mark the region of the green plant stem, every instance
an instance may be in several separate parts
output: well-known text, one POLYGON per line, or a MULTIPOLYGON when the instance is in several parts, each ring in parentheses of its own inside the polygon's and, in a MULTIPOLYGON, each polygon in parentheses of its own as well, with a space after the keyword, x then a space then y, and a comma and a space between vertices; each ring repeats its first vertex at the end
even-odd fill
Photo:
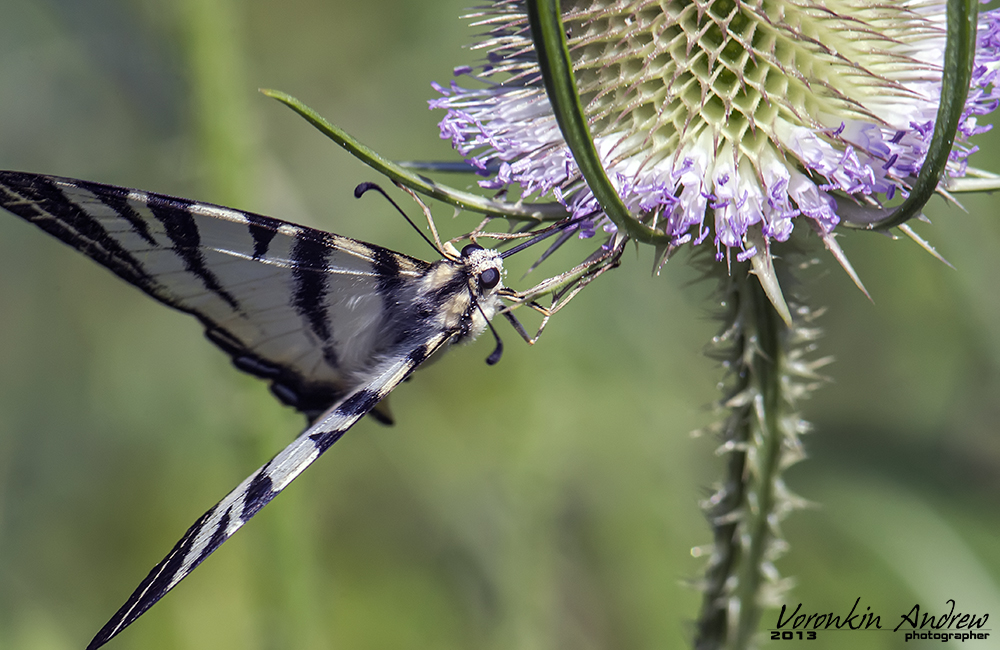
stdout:
MULTIPOLYGON (((245 53, 240 15, 234 0, 185 0, 178 5, 179 19, 183 29, 193 102, 192 113, 195 122, 201 161, 210 191, 220 203, 239 205, 252 202, 259 159, 251 93, 247 92, 243 67, 245 53)), ((282 495, 282 504, 260 519, 256 539, 262 544, 254 549, 252 559, 254 592, 250 601, 258 632, 265 640, 260 647, 307 648, 318 627, 316 586, 314 578, 315 554, 308 537, 301 534, 306 493, 300 490, 289 490, 282 495)), ((254 405, 241 411, 247 416, 239 420, 244 428, 239 433, 242 448, 250 448, 244 466, 255 466, 286 444, 288 431, 271 404, 254 405)))
MULTIPOLYGON (((723 648, 729 633, 729 622, 727 581, 740 559, 741 547, 738 540, 739 522, 735 517, 744 499, 744 486, 742 480, 746 466, 746 453, 730 453, 727 459, 725 473, 726 481, 717 493, 717 499, 707 513, 713 532, 713 554, 702 582, 703 600, 700 614, 696 624, 696 633, 694 644, 695 650, 715 650, 723 648)), ((746 413, 733 413, 730 418, 735 426, 727 432, 726 438, 733 440, 745 440, 749 438, 746 413)), ((749 382, 745 376, 741 389, 747 389, 749 382)), ((746 405, 737 410, 746 411, 746 405)))
POLYGON ((198 141, 199 154, 207 183, 219 202, 229 205, 245 202, 255 186, 253 180, 255 142, 251 105, 245 89, 240 29, 237 13, 230 0, 186 0, 178 4, 179 17, 184 33, 185 52, 192 98, 191 113, 198 141))
POLYGON ((541 222, 559 220, 569 216, 564 207, 557 203, 508 203, 489 199, 452 188, 434 181, 384 157, 351 136, 347 132, 328 121, 296 98, 277 90, 260 89, 261 93, 281 102, 296 112, 326 136, 373 169, 394 181, 415 191, 459 208, 480 213, 541 222))
MULTIPOLYGON (((697 621, 694 645, 697 650, 741 650, 750 646, 769 592, 775 589, 773 570, 767 570, 779 551, 776 523, 788 508, 779 472, 793 460, 785 452, 799 449, 791 395, 793 374, 787 364, 797 336, 797 326, 788 326, 777 314, 757 279, 749 273, 747 265, 739 265, 723 278, 725 332, 719 339, 726 348, 724 357, 732 377, 722 404, 729 412, 721 428, 722 448, 727 454, 724 481, 704 507, 713 531, 713 549, 701 586, 704 595, 701 612, 697 621)), ((779 255, 775 263, 783 273, 779 255)))
MULTIPOLYGON (((845 227, 878 230, 887 230, 900 225, 920 214, 924 206, 937 190, 948 161, 960 121, 965 109, 976 52, 979 0, 947 0, 947 37, 943 63, 941 96, 932 137, 918 177, 906 200, 886 217, 870 223, 843 221, 845 227)), ((879 216, 883 210, 873 210, 871 214, 879 216)))
POLYGON ((786 400, 782 398, 783 385, 782 376, 786 352, 783 346, 788 339, 788 327, 776 312, 755 277, 744 276, 742 281, 744 298, 752 304, 753 329, 756 335, 752 343, 758 347, 749 365, 758 393, 755 397, 750 429, 751 439, 748 454, 756 453, 756 476, 750 475, 751 480, 756 479, 747 492, 746 517, 745 529, 749 534, 749 543, 736 586, 734 596, 740 604, 737 627, 733 644, 733 648, 745 648, 749 646, 761 614, 760 598, 763 579, 762 570, 772 538, 772 529, 769 519, 775 508, 775 489, 784 438, 779 421, 786 400))

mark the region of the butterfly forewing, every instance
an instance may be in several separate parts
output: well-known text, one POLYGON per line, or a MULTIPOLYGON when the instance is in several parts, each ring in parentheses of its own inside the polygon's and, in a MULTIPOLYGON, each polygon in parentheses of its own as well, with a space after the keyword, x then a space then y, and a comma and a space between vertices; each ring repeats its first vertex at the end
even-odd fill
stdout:
POLYGON ((412 280, 427 272, 428 263, 383 248, 257 214, 151 193, 83 181, 16 172, 0 172, 0 205, 73 246, 164 303, 200 318, 210 339, 227 351, 238 368, 269 380, 279 399, 313 416, 326 409, 367 373, 370 360, 391 345, 395 305, 412 299, 412 280))

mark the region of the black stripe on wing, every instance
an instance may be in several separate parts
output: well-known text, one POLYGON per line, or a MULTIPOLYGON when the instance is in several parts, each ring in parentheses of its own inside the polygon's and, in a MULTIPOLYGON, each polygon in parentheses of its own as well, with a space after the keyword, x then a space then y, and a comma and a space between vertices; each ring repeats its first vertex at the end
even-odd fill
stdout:
POLYGON ((174 244, 173 250, 183 261, 187 271, 198 278, 207 289, 216 295, 232 308, 235 312, 242 313, 242 309, 236 298, 226 289, 213 271, 208 267, 204 252, 201 247, 201 238, 199 229, 189 209, 179 210, 164 202, 150 201, 147 204, 154 215, 165 227, 167 235, 174 244))
MULTIPOLYGON (((351 340, 350 331, 339 330, 330 313, 342 313, 330 301, 354 304, 368 293, 378 296, 380 307, 365 303, 373 315, 365 321, 375 330, 386 329, 380 320, 392 319, 390 310, 403 301, 406 282, 426 272, 427 263, 383 248, 260 215, 183 199, 95 183, 19 172, 0 172, 0 205, 84 253, 161 302, 199 318, 209 339, 229 354, 237 368, 271 382, 272 392, 283 402, 315 418, 351 388, 345 374, 359 370, 342 368, 337 340, 351 340)), ((372 359, 381 352, 373 346, 386 341, 373 341, 372 359)))
MULTIPOLYGON (((124 279, 151 294, 155 282, 154 278, 146 272, 143 265, 80 206, 67 200, 55 184, 55 178, 14 172, 0 172, 0 206, 30 222, 108 268, 124 279)), ((140 235, 148 239, 148 231, 139 228, 140 235)), ((117 194, 121 193, 120 188, 111 188, 117 194)))
POLYGON ((170 552, 145 578, 125 603, 89 644, 87 650, 96 650, 133 622, 189 574, 303 471, 336 442, 362 417, 368 413, 422 362, 451 339, 454 332, 437 332, 428 340, 381 364, 375 377, 367 384, 348 395, 274 458, 259 469, 194 523, 170 552))
POLYGON ((282 224, 276 220, 266 217, 260 220, 251 220, 247 227, 254 242, 253 253, 253 259, 262 260, 267 253, 271 242, 277 233, 277 228, 282 224))
POLYGON ((324 359, 333 367, 339 366, 336 353, 332 344, 332 325, 325 307, 329 288, 327 275, 308 272, 307 268, 325 268, 329 266, 331 249, 319 242, 303 238, 297 238, 291 256, 303 265, 292 270, 294 285, 292 304, 309 326, 319 340, 326 342, 323 346, 324 359))

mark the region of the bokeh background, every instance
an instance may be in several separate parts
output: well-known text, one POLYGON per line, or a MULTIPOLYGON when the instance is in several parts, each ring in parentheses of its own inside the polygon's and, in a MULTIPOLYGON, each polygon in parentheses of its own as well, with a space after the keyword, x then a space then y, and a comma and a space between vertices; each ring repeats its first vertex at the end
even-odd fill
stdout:
MULTIPOLYGON (((640 250, 583 292, 529 349, 501 322, 508 351, 498 367, 486 367, 490 336, 424 370, 392 396, 396 427, 363 422, 208 562, 108 647, 159 649, 685 648, 701 597, 688 586, 703 566, 690 550, 710 540, 697 504, 722 472, 713 439, 689 434, 711 423, 722 369, 702 354, 718 326, 708 315, 711 291, 680 256, 653 278, 651 250, 640 250)), ((455 159, 426 106, 432 80, 447 83, 453 67, 469 62, 474 31, 460 19, 468 0, 351 2, 232 0, 0 0, 0 166, 100 181, 217 202, 297 221, 428 258, 432 253, 382 200, 351 198, 354 184, 379 177, 256 88, 271 87, 292 93, 381 153, 396 159, 455 159)), ((192 319, 169 311, 36 229, 5 213, 0 216, 0 649, 81 649, 197 516, 299 432, 301 417, 277 404, 262 384, 233 370, 192 319)), ((937 613, 954 597, 960 610, 1000 617, 1000 347, 1000 206, 994 196, 963 198, 966 212, 935 199, 920 230, 957 267, 950 270, 909 242, 853 232, 840 240, 875 299, 871 304, 813 240, 822 268, 808 287, 814 305, 828 307, 821 353, 835 355, 828 384, 801 408, 816 428, 805 440, 811 457, 786 475, 791 488, 817 506, 791 515, 783 528, 792 550, 777 566, 796 583, 784 602, 808 611, 846 613, 857 597, 891 628, 916 603, 937 613)), ((897 648, 903 637, 886 632, 829 632, 808 647, 897 648)), ((1000 132, 983 136, 976 165, 1000 171, 1000 132)), ((438 206, 438 220, 454 235, 478 219, 438 206)))

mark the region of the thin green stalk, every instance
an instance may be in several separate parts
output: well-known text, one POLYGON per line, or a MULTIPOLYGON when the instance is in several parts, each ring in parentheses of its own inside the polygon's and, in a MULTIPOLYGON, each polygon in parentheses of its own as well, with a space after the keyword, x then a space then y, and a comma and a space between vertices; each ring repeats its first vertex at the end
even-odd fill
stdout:
POLYGON ((415 191, 459 208, 485 214, 503 216, 526 220, 543 221, 555 221, 569 216, 564 207, 557 203, 509 203, 487 199, 481 196, 458 190, 434 181, 384 157, 360 142, 342 129, 331 123, 296 98, 277 90, 261 89, 261 93, 287 105, 330 139, 373 169, 394 181, 415 191))
MULTIPOLYGON (((845 220, 844 227, 887 230, 900 225, 920 214, 924 206, 937 190, 947 164, 969 92, 977 41, 978 0, 947 0, 947 37, 943 63, 941 96, 932 137, 926 157, 922 164, 918 178, 905 201, 886 217, 869 223, 845 220)), ((870 210, 870 214, 877 219, 884 210, 870 210)))
POLYGON ((184 31, 184 42, 192 101, 190 109, 197 139, 198 151, 207 182, 221 203, 234 204, 245 202, 254 185, 253 178, 255 140, 252 127, 252 112, 245 89, 239 20, 230 0, 186 0, 178 5, 179 20, 184 31))
POLYGON ((630 213, 610 181, 599 157, 588 127, 575 81, 558 0, 528 0, 527 6, 532 38, 549 101, 564 139, 588 186, 604 212, 620 230, 639 242, 666 246, 670 244, 672 237, 656 231, 640 222, 630 213))

